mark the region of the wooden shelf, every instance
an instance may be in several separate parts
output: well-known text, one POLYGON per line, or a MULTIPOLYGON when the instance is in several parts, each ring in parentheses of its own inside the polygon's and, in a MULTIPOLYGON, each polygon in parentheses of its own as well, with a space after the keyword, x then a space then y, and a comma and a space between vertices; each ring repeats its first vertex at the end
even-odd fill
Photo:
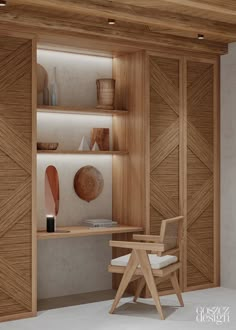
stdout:
POLYGON ((78 114, 98 115, 124 115, 128 114, 128 110, 111 110, 103 109, 91 108, 77 107, 67 106, 69 107, 63 106, 38 106, 38 112, 51 113, 55 113, 78 114))
POLYGON ((142 232, 143 228, 140 227, 121 225, 118 226, 106 228, 94 228, 83 226, 58 227, 57 228, 58 231, 63 231, 65 232, 61 232, 49 233, 44 230, 40 230, 37 232, 37 236, 38 240, 52 239, 61 238, 68 238, 77 237, 88 236, 105 235, 119 233, 138 232, 142 232))
POLYGON ((89 155, 127 155, 128 153, 128 151, 72 151, 48 150, 38 150, 37 153, 40 154, 65 154, 86 155, 86 154, 89 155))

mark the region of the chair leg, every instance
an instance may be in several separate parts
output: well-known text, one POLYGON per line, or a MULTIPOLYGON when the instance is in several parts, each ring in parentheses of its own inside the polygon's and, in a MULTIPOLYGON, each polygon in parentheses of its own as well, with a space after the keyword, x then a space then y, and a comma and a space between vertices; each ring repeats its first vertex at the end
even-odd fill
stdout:
POLYGON ((135 294, 133 301, 136 302, 138 298, 139 298, 142 291, 144 287, 146 282, 145 281, 144 277, 142 277, 139 281, 136 289, 135 294))
POLYGON ((119 302, 133 275, 138 265, 138 260, 136 255, 134 251, 132 251, 129 261, 127 265, 118 289, 113 303, 110 311, 111 315, 113 313, 119 302))
POLYGON ((148 287, 155 303, 156 307, 157 310, 160 315, 160 317, 163 321, 165 319, 163 313, 156 285, 152 272, 152 271, 148 257, 146 252, 141 250, 137 250, 139 251, 136 251, 141 268, 142 271, 148 287))
POLYGON ((172 273, 170 278, 171 280, 172 285, 178 298, 179 302, 182 307, 184 306, 184 302, 183 301, 181 292, 178 281, 177 276, 176 270, 174 273, 172 273))

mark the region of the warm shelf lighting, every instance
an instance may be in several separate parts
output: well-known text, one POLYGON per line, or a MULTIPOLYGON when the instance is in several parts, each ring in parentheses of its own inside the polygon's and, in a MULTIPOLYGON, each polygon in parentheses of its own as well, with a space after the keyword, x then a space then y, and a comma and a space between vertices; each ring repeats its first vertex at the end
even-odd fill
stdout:
POLYGON ((6 0, 0 0, 0 7, 5 7, 7 4, 6 0))
POLYGON ((198 34, 197 38, 200 40, 204 40, 204 35, 202 34, 198 34))
POLYGON ((108 24, 111 25, 115 25, 116 23, 117 22, 113 19, 108 19, 108 24))

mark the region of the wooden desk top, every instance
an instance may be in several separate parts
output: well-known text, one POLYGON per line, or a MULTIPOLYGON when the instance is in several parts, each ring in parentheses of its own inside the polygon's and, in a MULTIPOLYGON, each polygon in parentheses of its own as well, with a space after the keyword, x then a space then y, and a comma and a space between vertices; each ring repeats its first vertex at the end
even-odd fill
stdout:
POLYGON ((106 235, 118 233, 138 232, 142 232, 144 228, 140 227, 131 226, 123 225, 118 225, 118 226, 103 228, 80 226, 61 227, 57 227, 58 232, 50 233, 46 232, 46 230, 40 230, 37 232, 37 236, 38 240, 52 239, 61 238, 65 238, 80 237, 87 236, 106 235))

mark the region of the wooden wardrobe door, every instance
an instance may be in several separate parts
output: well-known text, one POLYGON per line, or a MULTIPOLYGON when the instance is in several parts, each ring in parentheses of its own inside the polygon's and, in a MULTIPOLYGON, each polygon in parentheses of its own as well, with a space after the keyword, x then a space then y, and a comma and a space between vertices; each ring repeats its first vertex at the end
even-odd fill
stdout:
POLYGON ((187 61, 187 287, 210 286, 216 284, 217 276, 218 238, 217 234, 218 228, 217 220, 219 215, 219 208, 217 195, 219 197, 218 174, 219 163, 218 146, 218 112, 216 95, 218 86, 216 78, 218 67, 214 64, 195 61, 187 61))
POLYGON ((33 266, 32 259, 33 248, 32 221, 32 122, 32 49, 33 41, 28 39, 0 36, 0 321, 5 320, 29 316, 33 314, 34 305, 32 295, 34 281, 32 271, 33 266))
MULTIPOLYGON (((180 74, 180 63, 179 59, 155 56, 151 56, 150 59, 150 233, 160 235, 160 226, 163 219, 174 217, 180 215, 179 173, 179 147, 180 139, 179 135, 180 115, 180 86, 179 82, 180 74)), ((163 282, 161 286, 163 289, 170 288, 168 282, 166 286, 163 282)))
POLYGON ((150 234, 159 234, 162 219, 173 217, 179 215, 179 107, 180 100, 179 91, 179 59, 157 57, 151 56, 150 59, 150 234))

